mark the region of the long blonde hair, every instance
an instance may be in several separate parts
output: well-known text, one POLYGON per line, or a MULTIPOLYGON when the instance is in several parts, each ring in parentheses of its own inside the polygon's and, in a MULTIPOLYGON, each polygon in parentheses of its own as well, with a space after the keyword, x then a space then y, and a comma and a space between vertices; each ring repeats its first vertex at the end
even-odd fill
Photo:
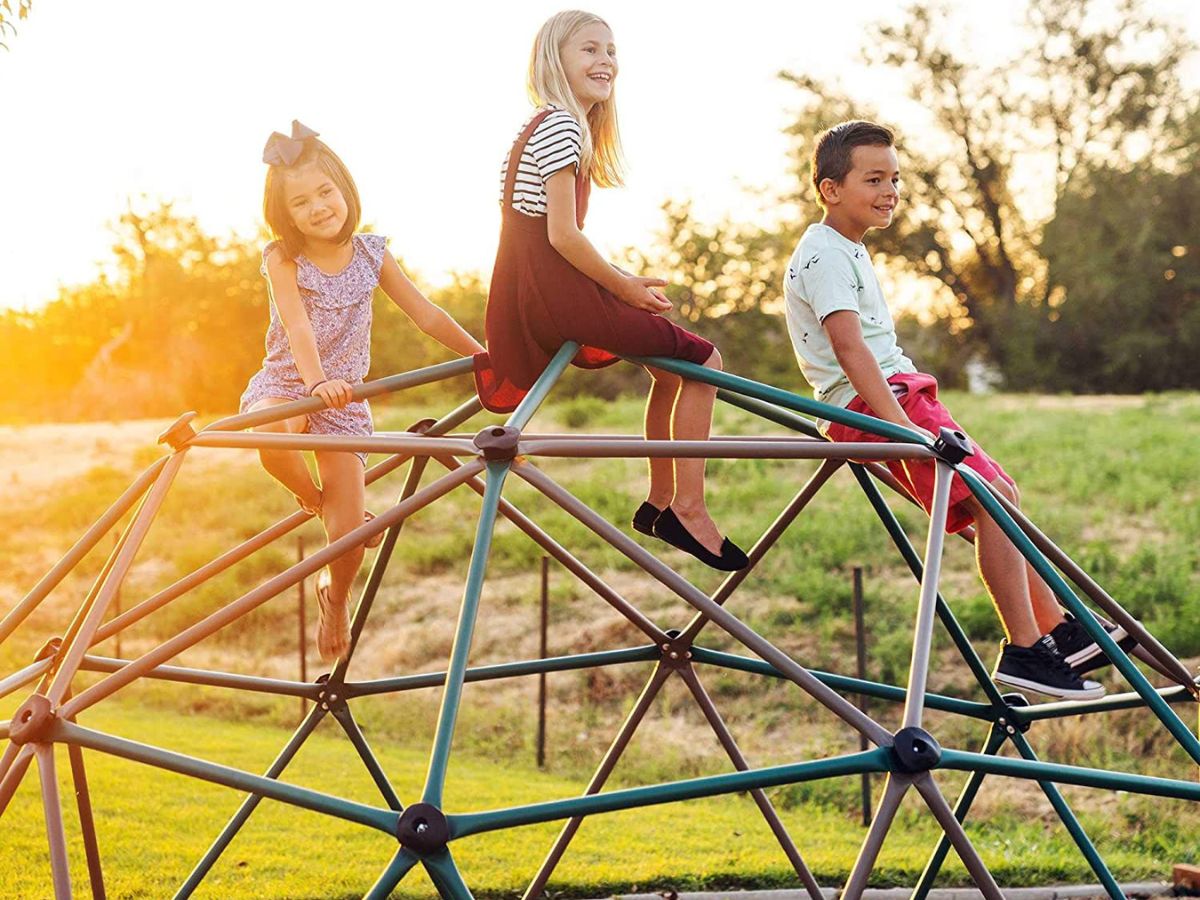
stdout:
POLYGON ((603 19, 593 14, 577 10, 568 10, 557 13, 545 22, 536 35, 531 54, 527 85, 529 97, 535 106, 554 104, 569 111, 583 127, 581 167, 598 187, 613 187, 623 185, 624 167, 615 102, 615 88, 606 101, 596 104, 587 113, 572 92, 561 59, 561 49, 581 28, 597 23, 609 27, 603 19))

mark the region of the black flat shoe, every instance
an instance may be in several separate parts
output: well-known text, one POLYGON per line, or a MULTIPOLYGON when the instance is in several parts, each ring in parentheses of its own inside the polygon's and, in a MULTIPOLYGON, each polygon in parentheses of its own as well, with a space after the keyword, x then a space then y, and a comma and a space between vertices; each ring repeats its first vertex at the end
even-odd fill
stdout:
POLYGON ((648 502, 642 503, 636 511, 631 523, 634 530, 651 537, 655 537, 654 524, 663 511, 648 502))
POLYGON ((746 568, 749 563, 748 557, 739 547, 727 538, 723 541, 720 554, 716 555, 709 551, 685 528, 671 508, 667 506, 658 517, 653 526, 654 535, 675 547, 694 556, 712 568, 723 571, 736 571, 746 568))

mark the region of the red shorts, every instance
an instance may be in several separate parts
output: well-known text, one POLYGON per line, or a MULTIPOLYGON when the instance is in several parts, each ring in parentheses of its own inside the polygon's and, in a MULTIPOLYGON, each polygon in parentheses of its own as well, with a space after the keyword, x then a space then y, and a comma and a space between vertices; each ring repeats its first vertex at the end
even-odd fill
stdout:
MULTIPOLYGON (((926 429, 936 435, 943 426, 966 433, 937 398, 937 380, 928 374, 895 374, 887 380, 891 386, 903 388, 903 392, 895 391, 898 402, 913 423, 926 429)), ((886 465, 911 496, 917 500, 928 513, 931 509, 935 478, 935 462, 930 459, 914 460, 887 460, 886 465)), ((952 481, 946 533, 957 533, 973 523, 973 516, 963 501, 973 496, 965 481, 956 474, 952 481)), ((1015 486, 1013 479, 972 439, 973 454, 965 458, 962 464, 972 469, 989 483, 1001 478, 1015 486)), ((829 439, 836 442, 887 442, 887 438, 832 422, 828 431, 829 439)), ((875 417, 874 413, 857 395, 846 409, 875 417)))

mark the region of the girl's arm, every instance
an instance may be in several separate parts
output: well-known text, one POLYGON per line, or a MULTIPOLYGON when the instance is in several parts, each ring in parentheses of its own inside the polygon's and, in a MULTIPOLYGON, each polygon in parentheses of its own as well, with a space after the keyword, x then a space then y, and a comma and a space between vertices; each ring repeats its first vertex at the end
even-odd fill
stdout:
POLYGON ((343 407, 351 400, 352 388, 348 383, 340 380, 327 381, 319 356, 309 317, 300 298, 295 263, 284 258, 282 253, 274 252, 267 257, 267 271, 273 299, 286 333, 295 363, 306 388, 325 401, 329 407, 343 407))
POLYGON ((577 226, 575 200, 575 167, 569 166, 556 172, 546 181, 548 238, 552 246, 579 271, 607 289, 628 305, 655 313, 661 313, 671 309, 671 303, 660 291, 651 289, 667 284, 661 279, 632 276, 620 271, 603 258, 577 226))
POLYGON ((387 295, 413 322, 420 330, 448 348, 463 356, 470 356, 485 349, 445 311, 427 299, 403 273, 390 251, 385 250, 379 284, 387 295))

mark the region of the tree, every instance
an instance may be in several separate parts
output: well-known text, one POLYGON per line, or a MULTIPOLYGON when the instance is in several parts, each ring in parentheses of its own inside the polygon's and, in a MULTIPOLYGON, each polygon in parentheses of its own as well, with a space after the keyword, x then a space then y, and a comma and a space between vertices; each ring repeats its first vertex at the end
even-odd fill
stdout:
POLYGON ((16 28, 13 24, 14 14, 18 21, 26 20, 32 5, 32 0, 17 0, 17 7, 15 14, 12 5, 12 0, 0 0, 0 47, 8 51, 8 47, 4 40, 8 37, 16 35, 16 28))

